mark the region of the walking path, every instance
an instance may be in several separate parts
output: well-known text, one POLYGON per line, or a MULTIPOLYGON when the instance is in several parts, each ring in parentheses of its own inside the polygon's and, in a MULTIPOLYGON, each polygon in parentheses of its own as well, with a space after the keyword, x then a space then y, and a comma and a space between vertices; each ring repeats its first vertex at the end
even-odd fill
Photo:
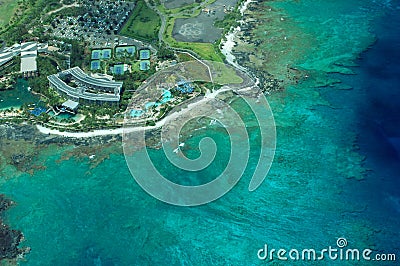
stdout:
POLYGON ((154 129, 161 127, 165 124, 167 120, 171 120, 176 118, 190 111, 194 108, 198 106, 199 104, 204 103, 215 98, 219 93, 231 90, 230 88, 221 89, 216 91, 207 93, 202 99, 188 105, 187 108, 181 110, 173 113, 167 116, 163 119, 157 122, 155 126, 150 126, 130 127, 114 129, 106 130, 96 130, 89 132, 62 132, 59 130, 54 129, 50 129, 40 125, 37 125, 37 129, 44 134, 50 134, 62 136, 66 137, 83 138, 110 135, 120 135, 120 134, 139 131, 154 129))
POLYGON ((47 13, 47 15, 51 15, 52 14, 60 11, 66 8, 73 7, 79 7, 79 5, 76 1, 75 3, 67 5, 64 4, 63 6, 57 9, 51 11, 47 13))

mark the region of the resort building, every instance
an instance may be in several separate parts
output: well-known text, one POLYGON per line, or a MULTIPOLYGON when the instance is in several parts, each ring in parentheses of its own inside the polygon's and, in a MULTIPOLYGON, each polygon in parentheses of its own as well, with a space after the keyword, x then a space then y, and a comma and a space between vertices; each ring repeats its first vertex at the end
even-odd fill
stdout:
POLYGON ((2 49, 4 50, 0 50, 0 67, 4 66, 5 65, 12 60, 14 56, 13 52, 6 49, 2 49))
POLYGON ((36 60, 38 53, 37 49, 32 51, 25 51, 21 52, 21 59, 20 74, 21 72, 24 76, 25 77, 33 76, 37 75, 37 62, 36 60))
POLYGON ((184 80, 177 82, 175 89, 182 93, 191 93, 195 90, 194 89, 193 85, 189 82, 185 80, 184 80))
POLYGON ((39 44, 35 42, 25 42, 27 43, 15 44, 10 47, 6 47, 0 50, 0 67, 7 64, 9 62, 16 56, 21 56, 21 60, 20 73, 22 73, 24 77, 28 77, 37 75, 37 64, 36 60, 38 53, 48 53, 48 44, 39 44))
POLYGON ((120 95, 123 83, 124 82, 117 82, 101 78, 95 78, 86 74, 79 67, 75 67, 47 77, 49 81, 50 86, 69 99, 76 102, 81 103, 112 104, 118 104, 120 100, 120 95))
POLYGON ((62 108, 64 108, 68 111, 70 111, 74 113, 76 113, 78 109, 79 105, 79 103, 71 100, 68 100, 62 104, 62 108))
POLYGON ((14 45, 16 50, 20 50, 19 51, 21 58, 20 74, 21 73, 22 73, 24 77, 36 76, 38 74, 37 71, 37 61, 36 61, 38 53, 38 44, 35 42, 26 42, 28 43, 23 43, 18 46, 19 45, 14 45))

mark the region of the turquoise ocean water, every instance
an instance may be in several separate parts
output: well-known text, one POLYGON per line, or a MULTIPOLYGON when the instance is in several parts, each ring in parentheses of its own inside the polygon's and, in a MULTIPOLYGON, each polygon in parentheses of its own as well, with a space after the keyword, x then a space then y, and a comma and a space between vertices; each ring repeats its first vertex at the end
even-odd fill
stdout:
MULTIPOLYGON (((250 162, 244 176, 235 188, 219 200, 203 206, 186 208, 168 205, 149 196, 136 184, 127 167, 122 152, 112 152, 107 160, 93 168, 90 158, 59 160, 66 151, 52 146, 42 150, 35 160, 46 166, 46 170, 37 170, 34 175, 18 174, 10 168, 2 172, 1 191, 18 203, 7 212, 6 221, 14 228, 22 230, 26 239, 22 244, 32 248, 22 265, 292 265, 292 262, 265 262, 257 259, 257 251, 266 244, 271 248, 299 249, 310 248, 321 249, 336 245, 338 237, 345 237, 350 248, 370 248, 377 252, 397 253, 399 257, 398 234, 400 213, 391 204, 376 203, 372 187, 379 183, 379 175, 369 175, 365 163, 366 152, 359 149, 358 109, 353 107, 361 104, 358 100, 363 94, 362 88, 356 88, 360 76, 355 65, 363 62, 355 59, 380 36, 373 25, 394 22, 385 20, 398 11, 399 2, 377 1, 279 1, 274 4, 297 25, 296 31, 301 31, 308 40, 302 59, 294 63, 310 71, 311 77, 268 98, 274 114, 277 126, 277 151, 270 173, 260 188, 253 193, 247 190, 253 167, 258 159, 259 131, 249 127, 252 148, 250 162), (342 65, 352 66, 353 76, 329 75, 328 79, 343 79, 344 83, 318 88, 322 76, 314 72, 329 71, 351 72, 342 65)), ((165 165, 162 150, 152 150, 151 155, 171 180, 187 184, 205 183, 225 167, 224 159, 229 150, 224 132, 213 126, 203 130, 195 131, 192 138, 187 141, 186 150, 192 157, 197 155, 197 142, 204 136, 213 136, 219 146, 219 154, 211 169, 198 173, 186 173, 165 165)), ((324 261, 322 265, 373 265, 373 262, 324 261)), ((245 108, 238 101, 236 109, 245 108)), ((250 124, 251 115, 244 119, 250 124)), ((388 262, 380 265, 393 265, 388 262)))

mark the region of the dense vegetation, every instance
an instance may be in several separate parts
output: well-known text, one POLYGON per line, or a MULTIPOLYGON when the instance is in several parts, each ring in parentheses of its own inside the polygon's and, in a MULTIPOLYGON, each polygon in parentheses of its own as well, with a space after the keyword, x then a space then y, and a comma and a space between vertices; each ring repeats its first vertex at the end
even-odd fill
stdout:
POLYGON ((145 71, 136 70, 138 71, 132 71, 132 73, 126 73, 123 75, 116 76, 116 80, 124 82, 123 87, 121 98, 120 106, 120 110, 122 111, 126 109, 133 95, 133 94, 136 90, 142 83, 144 81, 154 74, 155 72, 155 68, 153 64, 150 69, 151 70, 145 71))
POLYGON ((82 68, 84 68, 84 66, 88 66, 90 63, 90 55, 89 53, 85 53, 85 46, 78 42, 78 41, 72 40, 74 41, 68 41, 72 44, 71 49, 71 54, 70 58, 71 62, 71 66, 78 66, 82 68))
POLYGON ((161 43, 158 48, 157 57, 161 60, 170 60, 175 59, 175 54, 173 50, 167 47, 168 46, 164 43, 161 43))
POLYGON ((135 8, 130 17, 119 34, 134 38, 150 42, 156 42, 158 39, 158 34, 161 23, 160 18, 156 12, 147 6, 146 2, 143 0, 138 0, 135 8))
POLYGON ((12 61, 4 66, 0 67, 0 78, 7 77, 6 81, 4 81, 0 82, 0 91, 3 90, 13 89, 17 78, 19 74, 20 66, 20 61, 21 61, 19 57, 16 57, 12 59, 12 61))
POLYGON ((0 3, 0 28, 3 26, 7 25, 10 21, 13 15, 16 10, 17 6, 18 6, 17 1, 11 0, 2 0, 0 3))
POLYGON ((60 97, 49 89, 49 83, 46 76, 54 74, 58 72, 57 68, 57 64, 55 60, 49 57, 38 57, 37 60, 38 64, 40 67, 40 75, 36 77, 32 78, 28 80, 29 84, 33 91, 40 93, 48 97, 48 104, 53 105, 60 103, 61 99, 60 97))
POLYGON ((20 0, 18 4, 13 15, 9 21, 9 23, 0 28, 0 38, 6 41, 8 45, 12 45, 12 44, 36 37, 40 39, 44 36, 42 29, 44 29, 40 25, 40 20, 43 16, 45 12, 55 8, 59 5, 59 0, 20 0), (30 29, 32 32, 30 33, 30 29))

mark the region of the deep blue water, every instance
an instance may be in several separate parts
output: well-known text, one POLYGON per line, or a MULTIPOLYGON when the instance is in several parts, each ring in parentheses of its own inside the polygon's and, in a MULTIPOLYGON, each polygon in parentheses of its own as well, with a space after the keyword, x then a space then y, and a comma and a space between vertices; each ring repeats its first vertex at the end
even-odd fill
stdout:
MULTIPOLYGON (((359 73, 361 79, 360 88, 365 91, 365 101, 360 105, 360 109, 358 114, 360 123, 358 129, 360 133, 358 143, 362 153, 366 155, 365 167, 372 169, 367 183, 369 195, 374 195, 375 205, 371 214, 378 220, 387 221, 387 227, 400 228, 400 222, 400 64, 400 36, 398 32, 400 25, 399 8, 389 13, 384 20, 377 24, 374 29, 377 35, 377 42, 369 51, 362 55, 360 62, 361 66, 359 73)), ((390 245, 396 245, 398 251, 398 235, 393 238, 389 235, 381 236, 381 242, 389 245, 380 247, 387 251, 391 249, 390 245)))
MULTIPOLYGON (((358 138, 355 145, 359 147, 359 152, 365 156, 364 166, 368 169, 365 180, 352 184, 355 186, 347 190, 353 200, 366 203, 366 209, 360 217, 365 216, 368 220, 373 221, 376 226, 387 228, 389 232, 397 232, 400 225, 400 63, 400 37, 399 33, 400 25, 399 7, 391 10, 373 25, 371 30, 376 36, 376 41, 374 45, 362 54, 357 62, 358 66, 353 68, 356 75, 342 75, 334 74, 333 77, 341 79, 344 83, 350 85, 354 89, 346 91, 331 90, 321 92, 336 106, 348 110, 350 115, 354 116, 355 128, 358 138)), ((377 249, 387 252, 398 250, 398 234, 392 235, 378 232, 374 237, 379 244, 377 249)))
POLYGON ((363 54, 360 61, 361 67, 358 72, 359 78, 361 81, 360 86, 365 92, 365 100, 360 106, 359 116, 360 124, 359 130, 361 131, 359 142, 362 152, 368 155, 367 165, 373 166, 380 170, 386 169, 387 172, 386 181, 390 183, 391 191, 400 197, 400 104, 400 36, 398 32, 400 25, 400 21, 399 10, 389 13, 386 18, 376 25, 374 30, 377 35, 377 42, 370 50, 363 54))

